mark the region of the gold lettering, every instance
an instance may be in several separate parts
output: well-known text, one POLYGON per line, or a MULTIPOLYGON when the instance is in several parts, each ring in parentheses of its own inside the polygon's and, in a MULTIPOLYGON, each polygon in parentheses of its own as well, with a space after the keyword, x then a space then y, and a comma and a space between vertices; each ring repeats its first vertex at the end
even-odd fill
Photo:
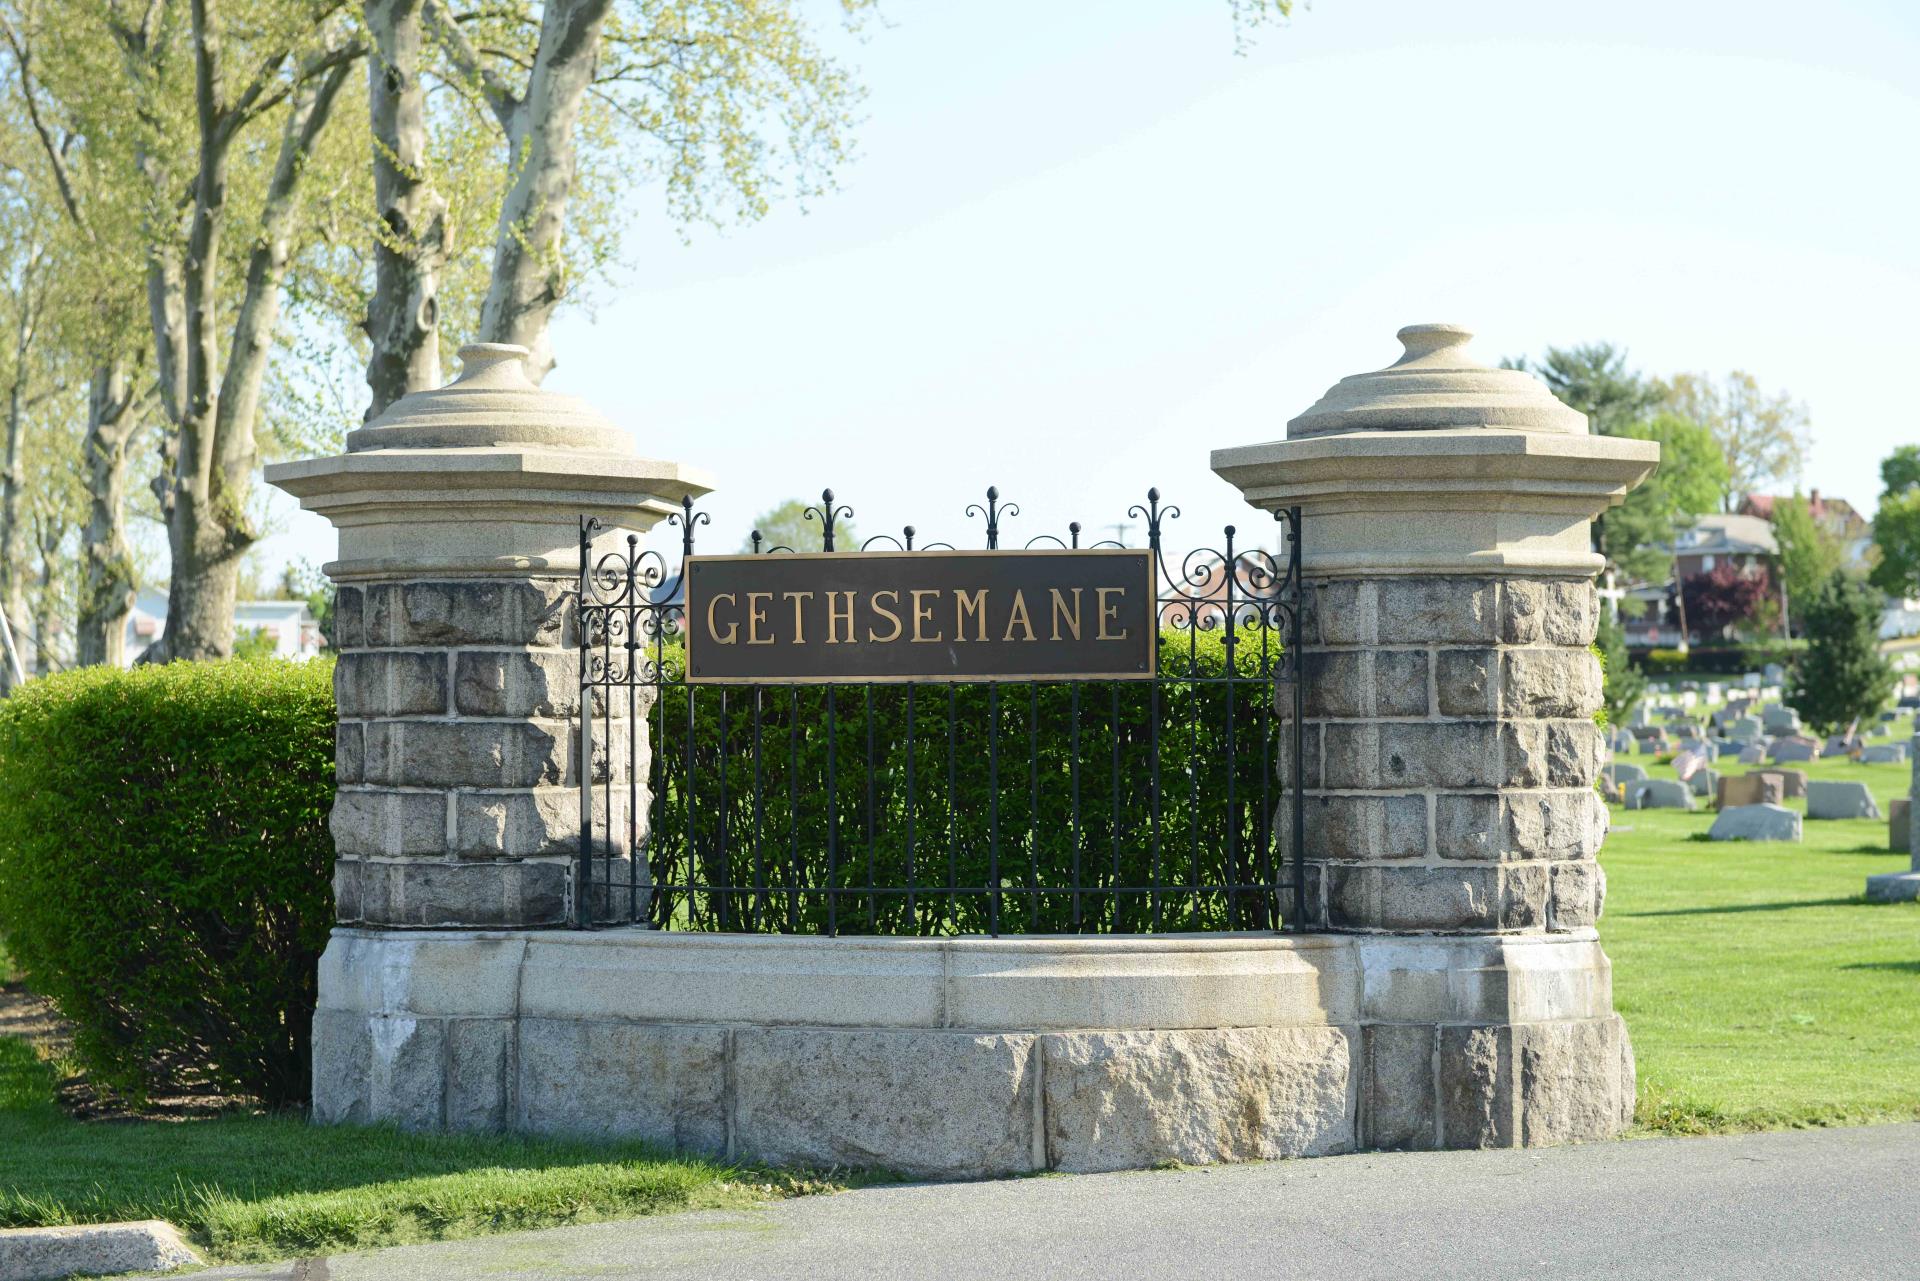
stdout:
POLYGON ((1101 587, 1096 589, 1098 604, 1098 621, 1097 640, 1125 640, 1128 636, 1127 630, 1123 629, 1116 634, 1109 632, 1108 623, 1110 619, 1117 620, 1118 605, 1108 606, 1107 599, 1110 594, 1118 594, 1124 598, 1127 589, 1123 587, 1101 587))
POLYGON ((760 635, 759 625, 767 621, 767 615, 764 609, 756 608, 756 600, 770 601, 774 593, 770 592, 746 592, 748 634, 746 643, 750 645, 761 645, 774 643, 773 637, 760 635))
POLYGON ((1063 618, 1068 618, 1068 628, 1074 641, 1081 640, 1081 599, 1083 588, 1076 587, 1072 589, 1073 599, 1071 618, 1066 613, 1066 600, 1059 588, 1050 589, 1052 601, 1051 639, 1058 642, 1061 638, 1061 623, 1063 618))
POLYGON ((836 624, 845 622, 845 633, 844 643, 855 643, 853 616, 855 594, 851 589, 843 592, 827 591, 826 596, 828 611, 828 644, 841 643, 835 636, 836 624), (835 596, 844 595, 846 599, 846 606, 844 612, 835 608, 835 596))
POLYGON ((1013 631, 1016 624, 1025 630, 1025 641, 1033 641, 1037 639, 1032 627, 1023 591, 1016 590, 1007 628, 1002 640, 1009 641, 1014 640, 1013 631))
POLYGON ((715 608, 722 599, 733 605, 738 604, 734 593, 718 593, 710 599, 706 615, 706 619, 709 635, 717 644, 731 645, 736 643, 739 628, 737 623, 729 623, 728 631, 723 638, 716 629, 715 608))
POLYGON ((868 630, 868 641, 878 643, 890 643, 898 640, 902 633, 902 623, 897 613, 879 603, 881 597, 890 597, 896 606, 899 601, 899 592, 890 589, 871 593, 870 604, 873 611, 890 621, 893 625, 890 633, 884 636, 877 635, 870 626, 868 630))
POLYGON ((968 639, 964 634, 968 618, 973 616, 976 626, 976 640, 986 642, 985 608, 987 589, 982 588, 970 594, 962 589, 954 589, 956 604, 957 640, 963 642, 968 639))
POLYGON ((798 645, 804 643, 804 627, 802 605, 803 601, 812 598, 814 593, 810 591, 800 592, 788 591, 782 593, 782 599, 793 600, 794 628, 794 636, 790 643, 798 645))
POLYGON ((913 628, 912 641, 923 643, 940 641, 942 637, 937 633, 931 636, 924 635, 922 631, 922 622, 931 621, 932 615, 931 607, 922 605, 921 598, 925 596, 934 596, 939 594, 938 589, 911 589, 910 594, 912 601, 912 620, 913 628))

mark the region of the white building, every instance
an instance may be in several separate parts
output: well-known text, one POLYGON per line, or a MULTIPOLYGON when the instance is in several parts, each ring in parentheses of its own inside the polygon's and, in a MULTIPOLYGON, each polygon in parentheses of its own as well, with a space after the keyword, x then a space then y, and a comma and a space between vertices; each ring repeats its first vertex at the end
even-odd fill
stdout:
MULTIPOLYGON (((313 617, 304 601, 292 600, 236 601, 235 610, 236 636, 260 630, 274 642, 274 657, 302 660, 316 656, 325 644, 318 621, 313 617)), ((169 598, 164 590, 144 588, 139 591, 126 625, 126 662, 130 665, 165 634, 169 598)))

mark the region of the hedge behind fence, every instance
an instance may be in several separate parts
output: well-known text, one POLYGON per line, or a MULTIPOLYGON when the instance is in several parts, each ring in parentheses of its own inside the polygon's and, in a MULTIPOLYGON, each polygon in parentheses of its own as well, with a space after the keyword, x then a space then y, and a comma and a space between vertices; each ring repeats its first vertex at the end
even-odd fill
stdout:
POLYGON ((134 1098, 182 1086, 251 1095, 277 1107, 306 1099, 317 962, 331 923, 332 844, 326 823, 332 799, 334 715, 330 662, 179 663, 125 671, 92 667, 32 682, 0 704, 0 934, 27 982, 75 1024, 75 1053, 95 1079, 134 1098))
POLYGON ((1272 683, 1260 675, 1279 662, 1278 634, 1242 627, 1229 686, 1223 632, 1170 630, 1161 636, 1161 682, 1084 682, 1076 694, 1067 683, 838 687, 698 688, 690 723, 687 686, 668 685, 653 713, 656 807, 649 856, 656 885, 744 887, 706 899, 666 891, 656 909, 676 928, 817 932, 831 922, 841 932, 903 935, 984 932, 1174 931, 1268 928, 1270 903, 1252 887, 1278 874, 1266 837, 1280 800, 1272 683), (997 883, 1004 891, 997 921, 985 890, 997 883), (988 749, 998 717, 998 770, 988 749), (866 887, 909 887, 921 891, 865 893, 866 887), (1148 729, 1158 713, 1158 746, 1148 729))

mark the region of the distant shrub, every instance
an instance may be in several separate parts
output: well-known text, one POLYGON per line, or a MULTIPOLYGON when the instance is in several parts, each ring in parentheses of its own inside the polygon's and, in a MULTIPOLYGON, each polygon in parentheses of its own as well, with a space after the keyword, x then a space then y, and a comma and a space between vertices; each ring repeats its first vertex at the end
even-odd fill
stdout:
POLYGON ((28 683, 0 705, 0 932, 22 977, 75 1025, 75 1054, 96 1081, 137 1101, 160 1089, 185 1086, 251 1096, 277 1107, 307 1096, 317 960, 330 928, 332 844, 327 823, 333 788, 332 664, 249 661, 77 670, 28 683))

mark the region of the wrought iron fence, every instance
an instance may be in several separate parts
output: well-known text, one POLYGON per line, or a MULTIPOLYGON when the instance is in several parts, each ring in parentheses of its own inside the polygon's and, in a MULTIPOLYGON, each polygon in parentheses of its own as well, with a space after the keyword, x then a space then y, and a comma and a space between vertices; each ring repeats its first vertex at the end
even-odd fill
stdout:
MULTIPOLYGON (((1302 849, 1300 724, 1303 712, 1299 508, 1277 512, 1282 549, 1241 548, 1230 525, 1219 548, 1188 551, 1170 566, 1161 555, 1166 524, 1181 514, 1154 490, 1127 514, 1144 522, 1158 573, 1159 670, 1151 679, 702 686, 685 680, 683 577, 631 535, 611 550, 595 549, 598 521, 583 517, 578 611, 582 702, 579 849, 572 889, 575 924, 640 923, 663 929, 895 935, 1276 930, 1301 922, 1301 862, 1280 852, 1302 849)), ((986 549, 1001 550, 1002 521, 1019 513, 993 489, 966 514, 983 525, 986 549)), ((831 552, 851 511, 828 490, 804 515, 820 526, 821 550, 831 552)), ((913 526, 864 541, 860 550, 953 551, 950 542, 919 543, 913 526)), ((696 529, 710 520, 688 501, 677 515, 683 558, 695 555, 696 529)), ((1080 524, 1028 540, 1024 549, 1083 547, 1080 524)), ((790 553, 754 532, 750 546, 759 554, 790 553)))

